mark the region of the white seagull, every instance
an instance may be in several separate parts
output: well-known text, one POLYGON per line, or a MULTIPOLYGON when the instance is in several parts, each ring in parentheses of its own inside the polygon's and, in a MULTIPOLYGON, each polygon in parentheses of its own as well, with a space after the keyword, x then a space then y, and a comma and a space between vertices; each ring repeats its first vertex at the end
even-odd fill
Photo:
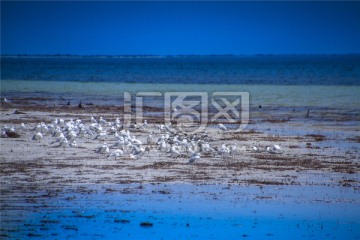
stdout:
POLYGON ((39 141, 40 142, 43 137, 43 135, 39 132, 37 132, 37 134, 36 132, 34 136, 33 134, 32 140, 37 141, 39 141))
POLYGON ((108 153, 109 153, 109 146, 108 148, 107 143, 105 143, 99 148, 97 148, 99 149, 95 152, 103 154, 108 153))
POLYGON ((227 127, 222 124, 218 124, 219 130, 223 130, 221 131, 226 132, 228 131, 227 127))
POLYGON ((108 157, 109 160, 112 156, 113 157, 115 158, 116 161, 117 157, 119 157, 123 156, 123 154, 124 154, 122 150, 118 149, 114 150, 108 157))
POLYGON ((191 164, 195 162, 195 161, 200 159, 201 157, 200 153, 194 153, 193 156, 190 157, 188 163, 189 164, 191 164))
POLYGON ((279 154, 283 152, 283 151, 279 145, 274 144, 274 145, 270 147, 271 146, 266 146, 265 150, 270 153, 275 154, 279 154))

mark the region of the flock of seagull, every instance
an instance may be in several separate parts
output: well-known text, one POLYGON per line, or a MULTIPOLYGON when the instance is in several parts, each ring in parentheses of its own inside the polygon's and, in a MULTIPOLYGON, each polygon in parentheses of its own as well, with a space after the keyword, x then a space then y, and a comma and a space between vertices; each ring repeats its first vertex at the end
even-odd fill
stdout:
MULTIPOLYGON (((115 121, 107 121, 101 117, 97 119, 91 117, 90 121, 83 122, 79 119, 75 120, 71 119, 67 121, 60 118, 56 118, 49 124, 42 122, 32 128, 27 126, 23 123, 20 125, 21 131, 34 131, 31 140, 41 142, 46 137, 51 139, 50 145, 56 147, 64 148, 73 147, 77 147, 77 139, 84 138, 95 140, 99 142, 100 146, 93 150, 97 153, 105 155, 109 159, 125 158, 138 159, 148 152, 155 150, 165 154, 172 158, 188 158, 188 163, 194 163, 200 160, 202 156, 214 156, 219 155, 223 158, 235 158, 239 153, 248 150, 245 146, 239 147, 236 142, 228 146, 224 143, 219 147, 212 147, 210 143, 214 141, 206 131, 200 134, 186 134, 181 132, 174 126, 170 123, 166 124, 148 124, 146 119, 141 125, 133 124, 126 126, 117 117, 115 121), (146 132, 145 138, 141 138, 135 136, 135 132, 146 132), (111 142, 111 144, 106 143, 111 142)), ((271 146, 266 146, 264 150, 255 146, 251 147, 250 151, 257 152, 265 151, 274 154, 279 154, 283 152, 280 146, 275 144, 271 146)), ((8 132, 15 132, 15 127, 9 127, 5 125, 2 129, 1 137, 7 137, 8 132)), ((218 134, 223 134, 228 132, 227 126, 218 123, 218 134)))

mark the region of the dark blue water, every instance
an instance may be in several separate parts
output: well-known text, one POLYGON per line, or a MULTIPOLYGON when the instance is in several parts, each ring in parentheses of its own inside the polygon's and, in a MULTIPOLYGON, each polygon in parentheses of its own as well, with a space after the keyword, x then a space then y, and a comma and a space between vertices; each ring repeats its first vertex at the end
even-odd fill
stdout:
POLYGON ((105 82, 146 83, 180 83, 187 84, 191 83, 226 84, 263 84, 296 85, 360 85, 360 55, 333 55, 329 56, 315 55, 261 55, 257 56, 188 56, 166 57, 61 57, 25 57, 17 58, 1 57, 1 80, 27 80, 64 81, 105 82))
POLYGON ((360 239, 359 218, 359 201, 356 192, 350 188, 318 186, 305 187, 297 186, 259 186, 188 185, 184 184, 166 185, 161 184, 155 185, 149 184, 140 189, 136 186, 118 185, 95 187, 97 193, 91 194, 70 192, 62 196, 44 200, 40 199, 34 204, 20 204, 15 201, 9 204, 16 206, 14 210, 7 210, 3 211, 4 228, 9 231, 0 231, 10 239, 16 238, 23 239, 31 237, 35 239, 151 239, 276 239, 360 239), (151 222, 153 227, 141 227, 140 222, 151 222), (105 192, 108 186, 114 192, 105 192), (160 189, 168 194, 159 194, 160 189))

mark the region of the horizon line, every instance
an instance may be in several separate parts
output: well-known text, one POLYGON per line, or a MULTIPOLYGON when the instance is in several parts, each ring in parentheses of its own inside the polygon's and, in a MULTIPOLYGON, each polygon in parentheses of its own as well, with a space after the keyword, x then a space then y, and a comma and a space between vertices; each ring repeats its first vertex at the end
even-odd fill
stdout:
POLYGON ((59 54, 61 53, 55 54, 0 54, 0 58, 7 57, 50 57, 48 58, 55 57, 96 57, 119 58, 137 58, 151 57, 155 58, 178 57, 210 57, 208 56, 215 57, 229 57, 264 56, 332 56, 336 55, 340 56, 349 55, 360 55, 360 51, 359 53, 265 53, 243 54, 59 54))

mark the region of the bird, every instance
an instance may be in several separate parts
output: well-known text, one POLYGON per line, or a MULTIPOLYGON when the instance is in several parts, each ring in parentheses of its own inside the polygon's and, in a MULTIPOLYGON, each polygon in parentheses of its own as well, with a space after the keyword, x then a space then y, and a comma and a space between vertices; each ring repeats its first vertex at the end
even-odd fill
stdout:
POLYGON ((230 149, 228 147, 227 148, 225 144, 222 144, 221 148, 218 150, 218 152, 222 157, 226 157, 224 156, 230 154, 230 149))
POLYGON ((191 164, 195 162, 195 161, 200 159, 201 157, 200 153, 194 153, 193 156, 190 157, 188 163, 189 164, 191 164))
POLYGON ((255 146, 253 148, 252 146, 252 151, 256 152, 260 152, 259 148, 255 146))
POLYGON ((139 147, 134 145, 132 145, 132 153, 135 157, 136 155, 138 159, 139 158, 144 154, 145 150, 143 147, 139 147))
POLYGON ((65 138, 64 138, 59 142, 61 143, 57 146, 60 147, 66 148, 68 145, 68 140, 65 138))
POLYGON ((106 119, 105 121, 101 116, 99 120, 100 124, 106 125, 107 123, 106 119))
POLYGON ((178 149, 177 150, 175 146, 174 145, 171 149, 171 153, 170 157, 175 158, 175 159, 178 158, 181 154, 178 149))
POLYGON ((97 135, 94 139, 94 140, 98 140, 96 139, 101 140, 102 140, 102 141, 106 139, 107 133, 104 131, 103 131, 98 134, 97 135))
POLYGON ((111 153, 108 157, 109 160, 111 157, 114 157, 116 161, 117 157, 120 157, 124 155, 122 154, 124 154, 122 150, 118 149, 117 149, 112 152, 111 153))
POLYGON ((1 134, 1 138, 8 138, 8 134, 7 136, 6 131, 2 131, 1 134))
POLYGON ((96 119, 93 117, 91 117, 91 123, 93 123, 97 124, 98 123, 96 119))
POLYGON ((227 127, 222 124, 218 124, 219 130, 223 130, 221 131, 226 132, 228 131, 227 127))
POLYGON ((39 141, 40 142, 43 137, 43 135, 39 132, 37 132, 33 135, 32 140, 35 141, 39 141))
POLYGON ((65 137, 63 133, 61 132, 59 136, 60 137, 57 137, 53 142, 49 143, 52 144, 63 141, 64 138, 65 140, 65 137))
POLYGON ((283 151, 279 145, 274 144, 274 145, 270 147, 271 146, 266 146, 265 150, 270 153, 275 154, 279 154, 283 152, 283 151))
POLYGON ((108 148, 107 143, 104 143, 101 147, 100 146, 96 152, 99 153, 103 154, 108 153, 109 153, 109 146, 108 148))
POLYGON ((234 158, 235 158, 236 155, 239 154, 239 149, 236 143, 230 146, 230 153, 233 159, 234 158))
POLYGON ((162 141, 158 143, 159 146, 158 150, 162 151, 166 151, 167 149, 167 145, 165 141, 166 140, 162 140, 162 141))
POLYGON ((131 141, 133 145, 138 145, 136 146, 142 145, 142 142, 138 139, 134 138, 136 137, 134 136, 129 140, 131 141))
POLYGON ((146 141, 147 139, 147 144, 150 145, 154 145, 155 143, 155 139, 153 135, 151 133, 150 136, 149 134, 147 138, 146 141))
POLYGON ((75 140, 71 141, 73 142, 70 142, 69 146, 72 147, 76 147, 77 145, 75 140))

